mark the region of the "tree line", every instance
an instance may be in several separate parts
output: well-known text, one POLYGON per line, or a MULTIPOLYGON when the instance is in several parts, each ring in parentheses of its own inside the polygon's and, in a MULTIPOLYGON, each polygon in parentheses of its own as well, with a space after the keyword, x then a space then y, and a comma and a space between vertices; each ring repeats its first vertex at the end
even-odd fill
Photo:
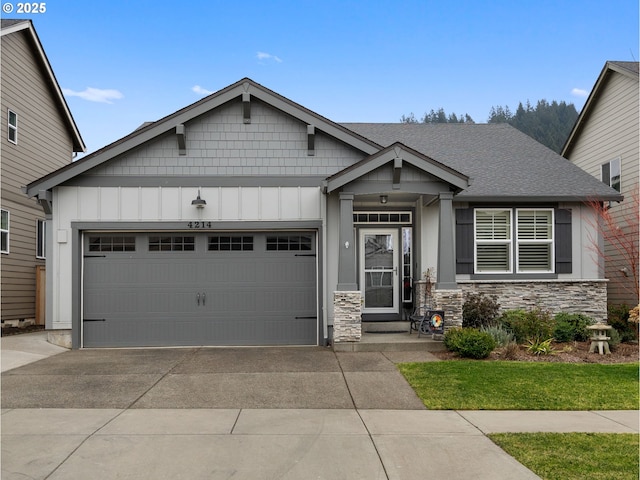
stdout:
MULTIPOLYGON (((556 152, 560 152, 578 117, 578 112, 573 103, 559 102, 555 101, 549 102, 543 99, 538 101, 534 108, 528 100, 524 106, 521 101, 514 114, 508 106, 495 106, 491 109, 486 123, 507 123, 533 138, 556 152)), ((441 108, 426 113, 418 120, 413 113, 402 115, 400 122, 405 123, 462 123, 471 124, 475 123, 469 114, 456 115, 455 113, 448 114, 441 108)))

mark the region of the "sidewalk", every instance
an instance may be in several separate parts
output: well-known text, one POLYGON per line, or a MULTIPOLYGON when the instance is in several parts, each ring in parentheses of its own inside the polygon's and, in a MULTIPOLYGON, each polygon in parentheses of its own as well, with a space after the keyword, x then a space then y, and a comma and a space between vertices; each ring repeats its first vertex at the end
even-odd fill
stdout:
POLYGON ((0 358, 0 371, 4 372, 22 366, 29 364, 56 354, 68 351, 67 349, 48 343, 46 332, 32 333, 13 335, 1 338, 0 358))
POLYGON ((52 479, 118 478, 189 479, 384 479, 415 480, 427 478, 513 480, 539 478, 486 438, 487 433, 536 431, 638 433, 639 411, 427 411, 394 367, 397 361, 429 361, 429 354, 421 352, 365 353, 336 353, 328 349, 162 349, 69 351, 47 344, 43 333, 2 338, 2 468, 1 479, 43 478, 52 479), (50 360, 32 363, 54 355, 50 360))

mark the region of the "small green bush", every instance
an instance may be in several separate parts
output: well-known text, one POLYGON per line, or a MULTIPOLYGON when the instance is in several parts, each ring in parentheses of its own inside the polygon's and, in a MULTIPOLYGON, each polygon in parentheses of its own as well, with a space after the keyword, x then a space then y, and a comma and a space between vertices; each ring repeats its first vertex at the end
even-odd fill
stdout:
POLYGON ((453 328, 446 330, 443 341, 444 346, 450 351, 454 352, 458 352, 459 348, 459 341, 463 334, 462 332, 462 328, 453 328))
POLYGON ((608 335, 610 338, 608 341, 609 346, 611 350, 615 350, 617 347, 621 342, 621 336, 619 332, 614 328, 612 328, 612 329, 608 331, 608 335))
POLYGON ((482 326, 479 331, 487 333, 492 336, 495 342, 498 347, 504 347, 511 343, 515 343, 515 337, 511 332, 501 325, 497 325, 493 326, 482 326))
POLYGON ((469 293, 463 305, 463 327, 480 328, 478 327, 493 325, 498 315, 500 306, 497 302, 497 296, 487 296, 482 293, 469 293))
POLYGON ((550 313, 539 308, 536 308, 530 311, 520 310, 512 310, 504 312, 499 319, 500 323, 514 334, 517 342, 521 344, 532 338, 547 339, 552 337, 555 329, 555 322, 550 313))
POLYGON ((628 342, 636 340, 636 335, 634 325, 629 322, 630 307, 625 304, 620 305, 609 305, 608 310, 608 318, 607 323, 616 329, 619 333, 621 342, 628 342))
POLYGON ((554 317, 556 323, 553 336, 557 342, 586 341, 590 336, 587 326, 593 324, 593 322, 591 318, 585 315, 572 313, 560 312, 554 317))
POLYGON ((467 358, 480 359, 488 357, 491 352, 496 348, 496 344, 492 336, 487 333, 471 328, 464 328, 460 329, 451 329, 445 333, 444 344, 448 349, 457 353, 462 357, 467 358))

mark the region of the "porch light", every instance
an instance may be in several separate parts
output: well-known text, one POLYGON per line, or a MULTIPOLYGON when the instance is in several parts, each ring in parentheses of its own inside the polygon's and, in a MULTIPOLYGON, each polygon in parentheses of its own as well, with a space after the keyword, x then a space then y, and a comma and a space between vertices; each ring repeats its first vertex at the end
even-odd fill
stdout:
POLYGON ((191 204, 195 206, 196 208, 201 209, 205 207, 206 205, 206 200, 202 199, 200 195, 200 190, 199 188, 198 193, 196 199, 192 200, 191 204))
POLYGON ((380 203, 382 204, 386 204, 388 201, 388 196, 386 195, 380 195, 380 203))

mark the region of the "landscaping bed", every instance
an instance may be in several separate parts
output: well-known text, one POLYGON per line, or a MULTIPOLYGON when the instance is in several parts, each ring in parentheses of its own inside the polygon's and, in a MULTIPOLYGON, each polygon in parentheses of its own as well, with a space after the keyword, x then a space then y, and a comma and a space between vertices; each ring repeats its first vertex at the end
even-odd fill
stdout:
MULTIPOLYGON (((640 351, 638 343, 621 343, 611 350, 611 354, 589 353, 591 341, 581 342, 553 343, 553 353, 545 355, 535 355, 528 351, 526 345, 519 345, 511 347, 495 349, 484 361, 506 360, 534 362, 592 363, 606 364, 640 362, 640 351)), ((450 351, 432 352, 432 354, 442 360, 454 360, 460 358, 458 354, 450 351)))

